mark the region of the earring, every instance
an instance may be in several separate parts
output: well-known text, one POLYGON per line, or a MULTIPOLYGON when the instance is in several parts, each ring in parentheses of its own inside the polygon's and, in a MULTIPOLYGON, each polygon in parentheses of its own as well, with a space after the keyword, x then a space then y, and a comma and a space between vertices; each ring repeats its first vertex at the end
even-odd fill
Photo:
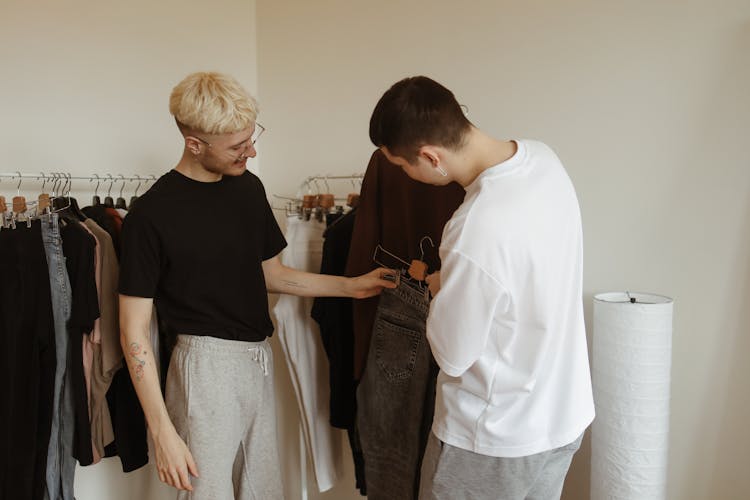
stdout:
POLYGON ((439 173, 444 177, 445 177, 449 174, 439 165, 436 165, 436 168, 439 173))

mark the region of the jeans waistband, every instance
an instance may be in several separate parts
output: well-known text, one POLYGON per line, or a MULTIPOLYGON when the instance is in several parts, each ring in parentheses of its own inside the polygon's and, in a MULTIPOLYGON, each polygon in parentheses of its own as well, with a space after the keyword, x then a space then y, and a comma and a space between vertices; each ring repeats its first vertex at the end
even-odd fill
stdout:
POLYGON ((429 309, 429 300, 425 291, 419 290, 413 286, 405 283, 403 279, 395 289, 384 289, 382 293, 384 295, 391 295, 396 297, 402 301, 411 305, 426 316, 429 309))
POLYGON ((219 353, 242 354, 249 354, 252 360, 257 362, 263 367, 264 375, 268 375, 268 359, 270 355, 270 346, 267 340, 257 342, 239 341, 223 339, 207 336, 185 335, 177 335, 176 347, 181 346, 187 348, 219 353))
POLYGON ((40 218, 42 229, 42 236, 45 244, 59 242, 61 237, 59 227, 59 218, 58 214, 54 213, 45 215, 40 218))

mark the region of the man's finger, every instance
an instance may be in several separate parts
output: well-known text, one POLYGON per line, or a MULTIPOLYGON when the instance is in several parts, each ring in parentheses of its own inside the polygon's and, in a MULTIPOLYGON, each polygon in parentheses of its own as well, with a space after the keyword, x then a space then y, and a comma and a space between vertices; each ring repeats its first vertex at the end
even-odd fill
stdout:
POLYGON ((182 489, 189 491, 193 490, 188 474, 187 467, 180 467, 178 472, 181 485, 182 489))
POLYGON ((169 474, 172 486, 179 489, 183 489, 181 483, 180 478, 178 472, 174 469, 170 469, 169 474))
POLYGON ((199 477, 199 475, 197 465, 194 460, 192 456, 192 454, 188 453, 187 460, 188 469, 190 473, 191 474, 195 477, 199 477))

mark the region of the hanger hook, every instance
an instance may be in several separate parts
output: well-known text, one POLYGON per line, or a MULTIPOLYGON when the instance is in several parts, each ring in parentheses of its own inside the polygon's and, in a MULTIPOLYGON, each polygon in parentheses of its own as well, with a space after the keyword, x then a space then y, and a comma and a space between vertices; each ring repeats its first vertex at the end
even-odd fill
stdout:
POLYGON ((135 197, 138 197, 138 192, 140 188, 141 184, 143 180, 140 176, 141 175, 137 175, 135 176, 138 181, 134 194, 135 197))
POLYGON ((100 176, 97 174, 95 172, 89 180, 90 183, 96 180, 97 182, 94 195, 97 196, 98 194, 98 190, 100 183, 100 176))
POLYGON ((419 245, 421 254, 420 260, 424 262, 424 256, 425 254, 423 246, 424 241, 427 240, 430 244, 430 245, 433 249, 435 246, 433 241, 430 236, 424 236, 420 241, 419 245))
POLYGON ((314 178, 313 181, 314 182, 317 193, 315 194, 320 195, 321 193, 321 191, 319 183, 317 178, 314 178))
POLYGON ((121 198, 123 197, 123 193, 124 187, 127 181, 123 174, 118 174, 118 177, 122 179, 122 183, 119 195, 120 199, 121 198))
POLYGON ((22 182, 22 175, 20 171, 16 171, 17 175, 18 175, 19 181, 17 188, 17 196, 20 196, 20 189, 22 182))
POLYGON ((108 189, 107 196, 107 197, 111 197, 111 192, 114 182, 114 177, 110 174, 108 172, 107 176, 109 181, 110 181, 110 185, 108 189))
POLYGON ((329 174, 325 174, 323 180, 326 187, 326 193, 330 193, 331 191, 328 182, 328 178, 329 174))
POLYGON ((55 198, 56 192, 56 182, 57 178, 54 172, 50 172, 49 176, 52 183, 51 192, 51 196, 55 198))
MULTIPOLYGON (((45 174, 43 173, 45 172, 40 172, 41 178, 43 180, 43 184, 41 190, 42 193, 44 193, 46 185, 47 179, 45 174)), ((39 180, 39 178, 36 179, 39 180)))

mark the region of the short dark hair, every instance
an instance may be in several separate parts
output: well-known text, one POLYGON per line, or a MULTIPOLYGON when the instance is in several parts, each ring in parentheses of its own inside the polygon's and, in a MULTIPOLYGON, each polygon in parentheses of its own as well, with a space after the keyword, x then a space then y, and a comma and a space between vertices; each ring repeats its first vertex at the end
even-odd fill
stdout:
POLYGON ((425 76, 415 76, 400 80, 384 93, 374 108, 370 121, 369 133, 372 143, 378 147, 385 146, 391 154, 402 157, 411 163, 416 160, 419 148, 427 143, 457 150, 463 143, 465 135, 471 128, 471 123, 467 118, 452 92, 441 84, 425 76))

